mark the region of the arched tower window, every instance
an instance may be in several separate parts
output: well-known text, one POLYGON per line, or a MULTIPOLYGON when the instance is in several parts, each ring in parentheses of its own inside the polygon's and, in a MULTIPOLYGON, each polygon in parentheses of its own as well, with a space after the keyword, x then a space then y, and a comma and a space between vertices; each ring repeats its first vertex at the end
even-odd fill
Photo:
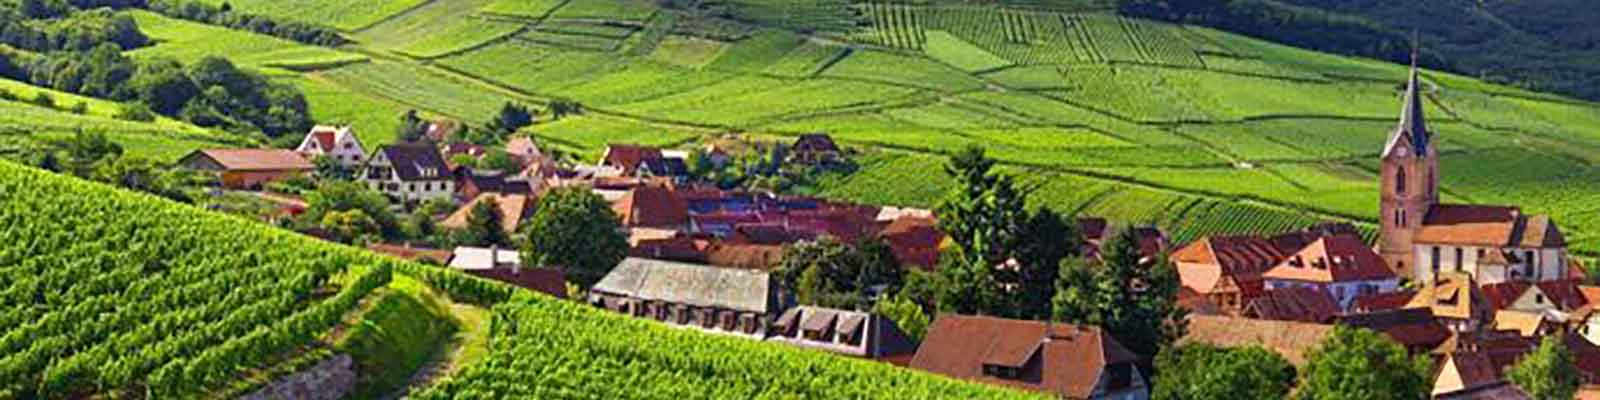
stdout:
POLYGON ((1398 168, 1395 174, 1396 178, 1395 189, 1396 187, 1396 193, 1401 194, 1406 193, 1407 187, 1407 177, 1405 169, 1402 167, 1398 168))

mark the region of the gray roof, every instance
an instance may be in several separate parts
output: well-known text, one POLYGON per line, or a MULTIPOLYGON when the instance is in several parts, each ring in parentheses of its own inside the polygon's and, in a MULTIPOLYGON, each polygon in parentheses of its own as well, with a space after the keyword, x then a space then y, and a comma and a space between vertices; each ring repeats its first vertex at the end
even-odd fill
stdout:
POLYGON ((636 258, 627 258, 592 288, 593 292, 703 307, 710 307, 762 313, 776 312, 782 309, 777 287, 766 272, 722 268, 704 265, 636 258))
POLYGON ((1416 156, 1426 156, 1431 145, 1431 134, 1428 130, 1425 122, 1420 80, 1417 66, 1414 60, 1409 77, 1399 124, 1388 140, 1384 152, 1385 157, 1392 155, 1398 143, 1405 141, 1409 142, 1409 150, 1416 156))

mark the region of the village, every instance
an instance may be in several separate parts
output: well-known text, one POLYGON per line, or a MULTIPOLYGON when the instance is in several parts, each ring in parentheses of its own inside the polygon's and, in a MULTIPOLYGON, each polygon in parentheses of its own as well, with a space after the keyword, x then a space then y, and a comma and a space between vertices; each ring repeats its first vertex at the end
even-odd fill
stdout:
MULTIPOLYGON (((1052 320, 1047 313, 954 313, 921 299, 898 303, 917 276, 936 276, 962 244, 940 221, 942 211, 846 203, 741 185, 720 185, 703 171, 758 168, 722 147, 658 148, 613 142, 598 161, 555 156, 532 136, 512 136, 493 146, 453 140, 449 122, 426 123, 416 140, 368 148, 349 126, 317 126, 293 149, 204 149, 183 157, 182 166, 218 175, 219 190, 270 204, 262 220, 311 235, 456 270, 638 318, 705 332, 824 351, 969 380, 1054 394, 1064 398, 1149 399, 1153 384, 1146 374, 1153 361, 1105 327, 1052 320), (606 248, 608 228, 626 245, 624 253, 592 255, 616 261, 596 270, 542 264, 529 225, 570 224, 579 219, 535 220, 552 192, 567 202, 600 198, 614 225, 566 226, 568 234, 602 231, 595 237, 567 237, 580 252, 606 248), (317 181, 348 181, 340 193, 323 192, 317 181), (366 193, 378 193, 387 200, 372 208, 366 193), (837 267, 843 258, 865 265, 837 267), (908 303, 913 312, 887 312, 908 303)), ((1351 223, 1332 222, 1269 235, 1216 235, 1176 244, 1157 227, 1085 216, 1067 216, 1074 238, 1054 238, 1080 247, 1063 250, 1096 264, 1135 248, 1139 266, 1169 263, 1179 278, 1173 302, 1186 314, 1178 343, 1268 348, 1299 368, 1338 327, 1364 328, 1433 361, 1429 384, 1436 399, 1529 399, 1502 372, 1551 338, 1563 345, 1582 376, 1584 398, 1600 398, 1600 286, 1585 285, 1585 267, 1569 253, 1557 221, 1510 206, 1444 204, 1439 193, 1439 149, 1424 117, 1425 102, 1414 70, 1398 122, 1382 152, 1380 215, 1375 241, 1351 223)), ((854 150, 819 132, 747 148, 773 171, 848 168, 854 150)), ((986 266, 997 271, 1020 270, 1014 258, 986 266)), ((1156 293, 1135 282, 1123 282, 1134 295, 1156 293)), ((1003 282, 1001 292, 1027 292, 1003 282)))

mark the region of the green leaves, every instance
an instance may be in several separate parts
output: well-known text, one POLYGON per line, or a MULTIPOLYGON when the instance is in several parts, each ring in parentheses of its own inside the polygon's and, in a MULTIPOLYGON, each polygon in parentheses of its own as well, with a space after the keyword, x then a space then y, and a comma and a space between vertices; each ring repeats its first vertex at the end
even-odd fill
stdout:
POLYGON ((1533 352, 1505 371, 1507 379, 1525 391, 1535 399, 1573 399, 1582 383, 1582 379, 1571 355, 1568 351, 1561 336, 1552 335, 1545 337, 1533 352))
POLYGON ((569 280, 587 288, 598 282, 627 255, 628 243, 621 230, 620 222, 607 201, 584 187, 561 187, 549 191, 541 199, 533 217, 524 228, 526 240, 522 249, 523 265, 531 267, 556 267, 564 269, 569 280))
POLYGON ((1432 362, 1424 355, 1410 356, 1403 347, 1370 330, 1337 326, 1321 345, 1310 353, 1296 400, 1352 400, 1361 399, 1384 400, 1415 400, 1428 398, 1431 391, 1432 362))

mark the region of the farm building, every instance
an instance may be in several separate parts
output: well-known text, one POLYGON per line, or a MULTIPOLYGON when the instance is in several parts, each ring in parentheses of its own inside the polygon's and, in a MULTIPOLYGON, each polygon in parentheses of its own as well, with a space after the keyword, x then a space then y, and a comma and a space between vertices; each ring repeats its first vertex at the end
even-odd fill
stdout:
POLYGON ((588 301, 595 306, 641 318, 653 319, 676 325, 716 332, 759 338, 766 337, 779 314, 793 303, 792 298, 783 292, 767 272, 715 267, 704 265, 634 258, 628 258, 623 261, 591 289, 588 301))
POLYGON ((217 173, 220 177, 223 187, 234 189, 259 189, 267 183, 307 174, 314 170, 312 163, 296 153, 288 150, 266 149, 211 149, 194 151, 180 160, 179 164, 192 169, 217 173))
POLYGON ((333 159, 343 166, 350 168, 359 167, 365 159, 366 155, 365 149, 351 127, 315 126, 305 137, 295 151, 309 159, 313 159, 319 156, 326 156, 333 159))
POLYGON ((842 150, 828 134, 819 133, 801 135, 791 147, 790 161, 805 164, 817 164, 835 161, 842 157, 842 150))
POLYGON ((1055 394, 1062 398, 1143 400, 1149 398, 1148 385, 1136 365, 1137 357, 1100 328, 1067 324, 948 314, 939 316, 928 328, 927 336, 910 362, 909 367, 955 378, 1055 394))
POLYGON ((1341 234, 1321 237, 1290 256, 1262 275, 1269 291, 1292 287, 1303 287, 1314 288, 1332 295, 1340 312, 1348 310, 1357 296, 1395 291, 1399 285, 1399 279, 1388 267, 1380 256, 1355 235, 1341 234))
POLYGON ((849 356, 879 360, 908 362, 917 349, 917 344, 911 339, 891 320, 883 316, 864 312, 834 309, 810 306, 801 306, 789 309, 774 322, 769 341, 822 350, 849 356))
POLYGON ((566 282, 564 273, 558 269, 548 268, 523 268, 519 253, 514 249, 509 250, 497 248, 456 247, 447 264, 451 268, 474 276, 498 281, 536 291, 559 298, 566 298, 566 282))

